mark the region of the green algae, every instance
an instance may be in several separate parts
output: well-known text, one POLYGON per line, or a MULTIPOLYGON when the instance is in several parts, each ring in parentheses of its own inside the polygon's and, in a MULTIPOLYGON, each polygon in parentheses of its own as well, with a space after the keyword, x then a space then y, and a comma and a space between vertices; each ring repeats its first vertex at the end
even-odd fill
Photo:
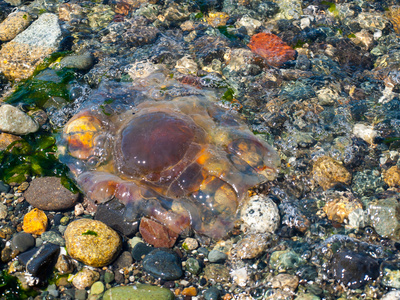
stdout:
POLYGON ((97 236, 99 235, 94 231, 90 230, 86 230, 88 231, 82 233, 82 235, 86 235, 97 236))
POLYGON ((23 290, 17 278, 8 274, 4 269, 0 274, 0 298, 3 299, 7 300, 22 299, 26 299, 30 297, 35 297, 38 293, 33 290, 23 290))
POLYGON ((68 168, 59 161, 55 155, 57 149, 56 144, 56 140, 52 134, 43 131, 38 133, 27 135, 21 140, 16 141, 12 143, 4 150, 0 152, 0 180, 9 183, 13 182, 20 183, 24 182, 29 176, 53 176, 62 177, 61 181, 65 187, 74 192, 78 191, 74 184, 67 176, 68 168))

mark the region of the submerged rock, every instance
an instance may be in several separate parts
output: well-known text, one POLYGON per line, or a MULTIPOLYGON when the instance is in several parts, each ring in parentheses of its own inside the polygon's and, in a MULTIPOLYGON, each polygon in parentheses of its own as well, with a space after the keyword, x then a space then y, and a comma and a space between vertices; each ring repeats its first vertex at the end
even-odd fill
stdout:
POLYGON ((0 130, 4 132, 13 134, 18 135, 24 135, 35 132, 39 129, 39 125, 29 116, 19 109, 11 105, 7 104, 0 105, 0 130))
POLYGON ((121 286, 112 288, 106 291, 102 298, 105 300, 116 300, 114 299, 120 300, 124 299, 125 300, 143 300, 150 299, 167 300, 171 300, 176 299, 174 295, 169 289, 163 288, 158 287, 145 284, 137 284, 133 286, 121 286))

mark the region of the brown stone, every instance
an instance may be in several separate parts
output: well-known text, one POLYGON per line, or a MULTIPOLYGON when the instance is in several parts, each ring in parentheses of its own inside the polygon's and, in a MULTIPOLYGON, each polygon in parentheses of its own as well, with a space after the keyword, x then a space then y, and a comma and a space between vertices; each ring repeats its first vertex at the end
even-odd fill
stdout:
POLYGON ((334 159, 330 157, 326 156, 321 156, 323 157, 318 158, 313 167, 312 174, 315 181, 325 190, 329 189, 338 183, 350 184, 352 176, 343 165, 334 159))
POLYGON ((345 197, 340 197, 340 198, 332 200, 333 201, 328 201, 323 208, 323 210, 326 214, 329 220, 340 223, 343 223, 348 217, 351 212, 357 209, 362 209, 362 205, 357 199, 353 199, 345 197))
POLYGON ((10 144, 16 141, 21 140, 21 137, 7 133, 2 132, 1 134, 0 132, 0 151, 2 151, 6 149, 10 144))
POLYGON ((229 271, 226 266, 219 264, 210 264, 206 266, 204 271, 205 277, 209 280, 220 283, 227 282, 230 280, 230 275, 229 271))
POLYGON ((143 216, 140 223, 139 230, 144 240, 155 247, 162 247, 171 248, 175 244, 176 240, 179 235, 171 230, 165 226, 157 222, 143 216))
POLYGON ((299 283, 299 279, 297 276, 284 273, 280 274, 272 278, 271 282, 272 288, 278 288, 284 290, 289 290, 293 292, 295 291, 299 283))
POLYGON ((4 41, 3 42, 12 40, 18 34, 24 30, 26 28, 27 28, 31 21, 32 20, 30 15, 26 12, 22 11, 18 11, 14 13, 11 13, 0 25, 0 41, 4 41))
POLYGON ((232 252, 239 258, 242 259, 251 259, 255 258, 259 256, 266 250, 267 246, 268 238, 267 240, 267 235, 263 234, 249 234, 239 241, 232 252))
POLYGON ((34 207, 44 210, 48 210, 57 211, 67 209, 73 207, 79 199, 79 193, 73 193, 64 187, 61 183, 61 179, 57 177, 39 177, 41 178, 36 178, 31 182, 29 187, 24 194, 26 201, 34 207))
POLYGON ((400 187, 400 169, 395 165, 390 168, 385 172, 383 174, 383 178, 386 184, 390 186, 388 187, 400 187))

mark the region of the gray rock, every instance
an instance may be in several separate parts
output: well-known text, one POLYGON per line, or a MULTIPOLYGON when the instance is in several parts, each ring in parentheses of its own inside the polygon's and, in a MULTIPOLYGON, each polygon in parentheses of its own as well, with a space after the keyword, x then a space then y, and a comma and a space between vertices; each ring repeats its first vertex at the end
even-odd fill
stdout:
POLYGON ((3 104, 0 108, 0 131, 1 131, 17 135, 24 135, 35 132, 39 129, 39 125, 29 116, 19 109, 11 105, 7 104, 3 104))
POLYGON ((23 232, 19 232, 13 236, 11 243, 11 247, 13 250, 17 250, 20 252, 24 252, 31 248, 35 246, 35 240, 31 234, 23 232))
POLYGON ((211 263, 220 263, 225 261, 228 257, 226 254, 217 250, 213 250, 208 254, 208 258, 211 263))
POLYGON ((155 249, 146 256, 143 261, 143 266, 144 270, 156 278, 160 278, 166 280, 175 280, 181 277, 183 273, 180 259, 176 253, 171 250, 165 249, 155 249))
POLYGON ((57 245, 64 247, 65 245, 65 241, 60 234, 57 233, 53 231, 45 231, 41 236, 42 240, 45 241, 50 242, 57 245))
POLYGON ((87 70, 91 68, 93 66, 94 60, 93 55, 88 52, 81 55, 73 55, 64 57, 60 62, 59 68, 68 68, 82 70, 87 70))

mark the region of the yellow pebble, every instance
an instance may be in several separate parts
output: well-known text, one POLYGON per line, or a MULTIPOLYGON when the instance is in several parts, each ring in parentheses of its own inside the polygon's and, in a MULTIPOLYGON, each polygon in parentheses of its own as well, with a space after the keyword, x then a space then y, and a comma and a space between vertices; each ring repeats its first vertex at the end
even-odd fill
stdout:
POLYGON ((197 296, 197 289, 194 287, 187 287, 189 288, 184 288, 181 294, 185 296, 197 296))
POLYGON ((35 234, 39 235, 46 231, 47 224, 48 220, 46 214, 42 211, 36 208, 35 208, 24 216, 23 225, 23 230, 27 233, 35 234))

